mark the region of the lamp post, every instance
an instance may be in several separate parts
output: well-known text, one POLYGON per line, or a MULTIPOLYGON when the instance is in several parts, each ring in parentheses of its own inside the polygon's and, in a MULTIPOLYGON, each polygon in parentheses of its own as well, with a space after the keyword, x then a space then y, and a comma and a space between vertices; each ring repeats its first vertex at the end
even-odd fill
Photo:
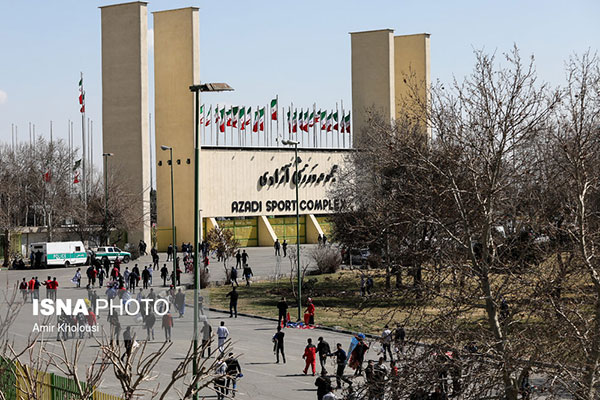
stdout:
POLYGON ((172 229, 173 254, 172 257, 172 276, 171 280, 174 288, 176 284, 176 247, 176 235, 174 213, 174 191, 173 168, 173 150, 171 146, 161 145, 161 149, 164 151, 169 150, 170 157, 170 161, 171 185, 171 207, 172 229))
MULTIPOLYGON (((197 356, 198 358, 198 326, 199 312, 198 308, 200 284, 199 279, 199 254, 198 249, 200 244, 202 223, 200 215, 200 141, 199 121, 200 92, 209 92, 230 91, 234 90, 228 84, 224 83, 205 83, 207 84, 193 85, 188 88, 195 94, 195 121, 194 128, 195 132, 194 149, 194 240, 193 251, 194 287, 194 301, 193 356, 193 374, 196 379, 198 370, 197 356)), ((198 400, 198 385, 195 381, 195 387, 196 391, 193 396, 194 400, 198 400)))
POLYGON ((302 321, 301 314, 302 310, 301 289, 301 278, 300 255, 300 246, 299 223, 299 188, 298 165, 298 146, 299 142, 291 140, 282 140, 282 144, 287 145, 293 145, 295 152, 295 177, 296 215, 296 227, 297 267, 298 291, 298 299, 297 304, 298 310, 298 321, 302 321))
POLYGON ((108 157, 113 156, 113 153, 103 153, 102 155, 104 159, 104 180, 105 198, 104 217, 105 245, 108 245, 108 221, 107 217, 108 213, 108 157))

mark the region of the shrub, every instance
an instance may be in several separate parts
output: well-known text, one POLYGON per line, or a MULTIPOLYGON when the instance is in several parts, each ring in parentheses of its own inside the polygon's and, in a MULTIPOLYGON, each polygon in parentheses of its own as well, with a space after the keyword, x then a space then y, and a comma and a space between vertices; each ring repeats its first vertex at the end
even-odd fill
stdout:
POLYGON ((338 271, 340 267, 342 261, 340 253, 337 249, 330 246, 321 246, 315 248, 311 250, 310 255, 311 259, 315 262, 316 266, 316 270, 319 274, 323 274, 334 273, 338 271))

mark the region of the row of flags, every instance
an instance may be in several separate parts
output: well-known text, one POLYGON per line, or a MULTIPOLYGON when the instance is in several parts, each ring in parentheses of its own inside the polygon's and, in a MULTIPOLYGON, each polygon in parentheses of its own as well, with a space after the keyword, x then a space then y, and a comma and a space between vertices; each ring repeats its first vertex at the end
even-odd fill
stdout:
MULTIPOLYGON (((273 121, 278 121, 280 117, 277 97, 270 102, 270 107, 257 108, 253 113, 252 107, 228 106, 217 106, 213 109, 212 104, 208 108, 203 104, 200 108, 199 120, 206 128, 212 124, 218 127, 220 132, 224 133, 226 127, 237 128, 242 131, 249 131, 254 132, 265 131, 266 114, 273 121)), ((333 111, 293 109, 289 107, 287 113, 288 128, 289 132, 296 133, 300 131, 308 132, 309 128, 320 127, 321 131, 331 132, 350 133, 350 111, 346 116, 342 111, 341 116, 338 110, 333 111)))

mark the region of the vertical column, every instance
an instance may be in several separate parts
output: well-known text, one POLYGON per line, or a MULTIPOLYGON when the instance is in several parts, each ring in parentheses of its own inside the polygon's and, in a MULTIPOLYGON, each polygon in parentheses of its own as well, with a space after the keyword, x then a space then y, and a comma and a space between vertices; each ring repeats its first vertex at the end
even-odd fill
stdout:
POLYGON ((166 228, 171 226, 170 172, 168 162, 168 152, 161 150, 160 145, 173 147, 175 222, 178 242, 193 242, 194 214, 194 95, 189 89, 190 85, 199 83, 199 21, 198 8, 191 7, 153 13, 154 25, 155 118, 156 158, 158 164, 156 169, 157 197, 157 225, 166 228))
POLYGON ((374 111, 390 122, 396 115, 394 90, 395 86, 394 61, 394 45, 393 30, 389 29, 380 30, 351 33, 352 103, 352 127, 354 147, 360 147, 364 136, 363 132, 367 125, 368 111, 374 111))
POLYGON ((132 228, 129 232, 128 239, 129 243, 135 243, 142 239, 150 244, 150 190, 148 122, 148 75, 147 2, 133 2, 131 3, 101 7, 102 75, 102 130, 103 152, 113 153, 109 175, 118 179, 118 186, 125 192, 121 196, 131 203, 132 228))
POLYGON ((402 113, 408 113, 422 120, 425 128, 426 111, 429 106, 430 88, 431 84, 430 77, 430 35, 426 33, 418 34, 397 36, 394 38, 395 56, 394 62, 395 66, 395 91, 396 113, 395 118, 399 118, 402 113))

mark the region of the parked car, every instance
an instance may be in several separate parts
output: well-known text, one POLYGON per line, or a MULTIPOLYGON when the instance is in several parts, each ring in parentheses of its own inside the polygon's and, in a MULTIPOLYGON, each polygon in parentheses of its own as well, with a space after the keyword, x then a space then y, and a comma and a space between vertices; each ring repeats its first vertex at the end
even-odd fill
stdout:
POLYGON ((104 247, 99 247, 95 250, 96 258, 100 258, 103 262, 107 258, 112 264, 117 257, 124 263, 128 263, 131 259, 131 253, 122 250, 116 247, 112 246, 106 246, 104 247))
POLYGON ((352 249, 349 253, 347 249, 344 254, 344 258, 343 261, 345 265, 350 265, 350 261, 349 254, 351 253, 352 260, 351 265, 366 265, 368 259, 370 255, 370 252, 368 248, 364 248, 362 249, 352 249))

